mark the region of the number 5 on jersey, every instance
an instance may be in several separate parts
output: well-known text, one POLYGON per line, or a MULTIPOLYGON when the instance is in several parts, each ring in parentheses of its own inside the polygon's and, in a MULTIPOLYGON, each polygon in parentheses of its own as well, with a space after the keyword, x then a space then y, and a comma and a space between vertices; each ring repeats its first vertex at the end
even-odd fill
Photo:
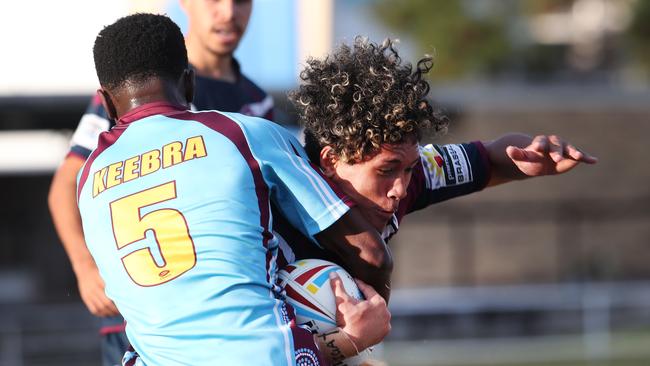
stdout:
POLYGON ((164 264, 160 267, 156 262, 149 248, 138 249, 122 257, 123 264, 131 279, 140 286, 155 286, 173 280, 194 267, 196 263, 196 255, 194 245, 185 218, 178 210, 167 208, 155 210, 141 216, 141 208, 177 198, 175 180, 119 199, 110 203, 113 230, 118 250, 144 239, 147 231, 152 230, 164 264))

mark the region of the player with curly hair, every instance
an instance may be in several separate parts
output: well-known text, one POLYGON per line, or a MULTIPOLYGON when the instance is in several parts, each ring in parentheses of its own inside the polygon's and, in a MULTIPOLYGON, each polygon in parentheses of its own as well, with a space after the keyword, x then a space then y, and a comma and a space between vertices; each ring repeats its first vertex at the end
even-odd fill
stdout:
MULTIPOLYGON (((448 120, 427 99, 429 86, 424 76, 432 67, 432 57, 425 57, 418 61, 415 67, 402 61, 391 39, 378 44, 358 36, 351 46, 342 45, 323 59, 310 59, 301 74, 302 84, 289 95, 298 112, 298 116, 305 129, 305 148, 312 163, 317 164, 325 175, 335 181, 343 191, 355 201, 368 221, 388 240, 396 233, 405 215, 444 200, 482 190, 486 187, 524 178, 565 173, 581 163, 594 164, 597 160, 556 136, 537 136, 533 138, 523 134, 511 133, 489 142, 421 146, 419 142, 424 134, 440 134, 446 131, 448 120)), ((286 262, 304 258, 322 258, 336 262, 348 268, 354 264, 341 253, 324 250, 286 225, 279 225, 277 229, 286 242, 282 247, 286 262)))

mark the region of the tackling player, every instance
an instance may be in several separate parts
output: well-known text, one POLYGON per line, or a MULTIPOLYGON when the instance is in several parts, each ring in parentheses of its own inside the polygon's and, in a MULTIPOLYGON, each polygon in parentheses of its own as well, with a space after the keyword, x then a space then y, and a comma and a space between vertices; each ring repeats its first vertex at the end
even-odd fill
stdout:
MULTIPOLYGON (((78 179, 77 196, 86 242, 106 284, 106 292, 127 320, 126 332, 135 351, 125 354, 125 365, 185 365, 244 364, 275 365, 322 364, 311 333, 295 325, 291 309, 281 300, 275 284, 277 241, 271 232, 274 217, 269 210, 272 201, 304 235, 315 236, 325 247, 354 247, 366 260, 366 277, 382 276, 390 266, 390 255, 379 235, 362 218, 308 163, 305 152, 288 131, 269 121, 237 114, 213 111, 193 112, 188 109, 194 89, 193 71, 189 67, 181 31, 168 17, 149 14, 136 14, 121 19, 99 32, 93 50, 96 69, 101 87, 99 94, 109 116, 117 121, 116 127, 100 135, 97 148, 89 156, 78 179)), ((389 330, 389 315, 382 297, 364 285, 368 298, 357 305, 353 302, 341 307, 345 327, 322 340, 323 349, 351 355, 351 350, 362 349, 382 339, 389 330)), ((341 296, 340 282, 335 282, 335 291, 341 296)))
MULTIPOLYGON (((273 99, 240 72, 239 64, 233 55, 247 27, 252 8, 252 0, 225 0, 215 1, 193 0, 179 0, 188 18, 188 31, 185 39, 190 65, 194 69, 196 82, 193 106, 200 110, 215 110, 235 112, 272 119, 273 115, 273 99)), ((80 296, 91 313, 102 318, 102 359, 105 366, 118 364, 128 344, 124 331, 124 322, 114 305, 105 295, 103 282, 85 245, 75 198, 76 176, 85 160, 96 146, 99 134, 115 126, 115 121, 109 118, 98 97, 91 101, 72 138, 70 152, 55 173, 50 190, 49 205, 55 227, 72 265, 78 282, 80 296)))

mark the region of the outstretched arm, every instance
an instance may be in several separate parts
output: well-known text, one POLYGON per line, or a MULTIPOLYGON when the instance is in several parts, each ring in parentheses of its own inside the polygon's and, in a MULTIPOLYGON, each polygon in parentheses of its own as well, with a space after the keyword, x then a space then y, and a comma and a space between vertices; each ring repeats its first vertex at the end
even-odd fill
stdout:
POLYGON ((76 203, 76 176, 85 161, 81 157, 71 154, 66 158, 55 174, 49 191, 48 202, 53 222, 59 237, 69 258, 76 276, 81 297, 86 306, 92 314, 99 316, 111 316, 119 314, 113 302, 107 298, 104 292, 104 283, 100 276, 96 265, 86 246, 83 233, 80 217, 76 203))
POLYGON ((580 163, 593 164, 597 162, 596 158, 584 152, 555 135, 539 135, 533 138, 527 135, 514 133, 505 135, 496 140, 484 144, 490 160, 492 174, 487 186, 493 186, 515 180, 538 176, 562 174, 571 170, 580 163))

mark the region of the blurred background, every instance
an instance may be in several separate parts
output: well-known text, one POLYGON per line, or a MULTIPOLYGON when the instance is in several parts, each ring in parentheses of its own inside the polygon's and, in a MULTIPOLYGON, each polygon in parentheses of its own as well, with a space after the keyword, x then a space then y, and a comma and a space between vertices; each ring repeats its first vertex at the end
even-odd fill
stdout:
MULTIPOLYGON (((650 166, 645 146, 650 134, 650 0, 255 0, 252 21, 237 54, 244 73, 275 96, 277 122, 295 127, 295 118, 285 93, 297 85, 297 75, 307 56, 320 57, 336 45, 362 34, 377 42, 387 37, 398 38, 402 58, 413 62, 424 54, 435 55, 431 97, 452 118, 448 134, 432 142, 443 143, 493 139, 508 131, 558 134, 601 159, 596 166, 582 166, 566 175, 510 184, 430 207, 407 218, 391 244, 395 259, 392 334, 376 352, 389 365, 509 365, 534 366, 607 365, 650 365, 650 166)), ((73 272, 52 225, 46 200, 53 172, 67 152, 70 137, 97 86, 91 49, 98 30, 122 16, 137 11, 166 12, 185 29, 187 24, 176 0, 50 1, 26 0, 0 3, 0 37, 4 52, 0 60, 0 341, 0 366, 44 365, 99 365, 98 320, 89 314, 80 300, 73 272)))

